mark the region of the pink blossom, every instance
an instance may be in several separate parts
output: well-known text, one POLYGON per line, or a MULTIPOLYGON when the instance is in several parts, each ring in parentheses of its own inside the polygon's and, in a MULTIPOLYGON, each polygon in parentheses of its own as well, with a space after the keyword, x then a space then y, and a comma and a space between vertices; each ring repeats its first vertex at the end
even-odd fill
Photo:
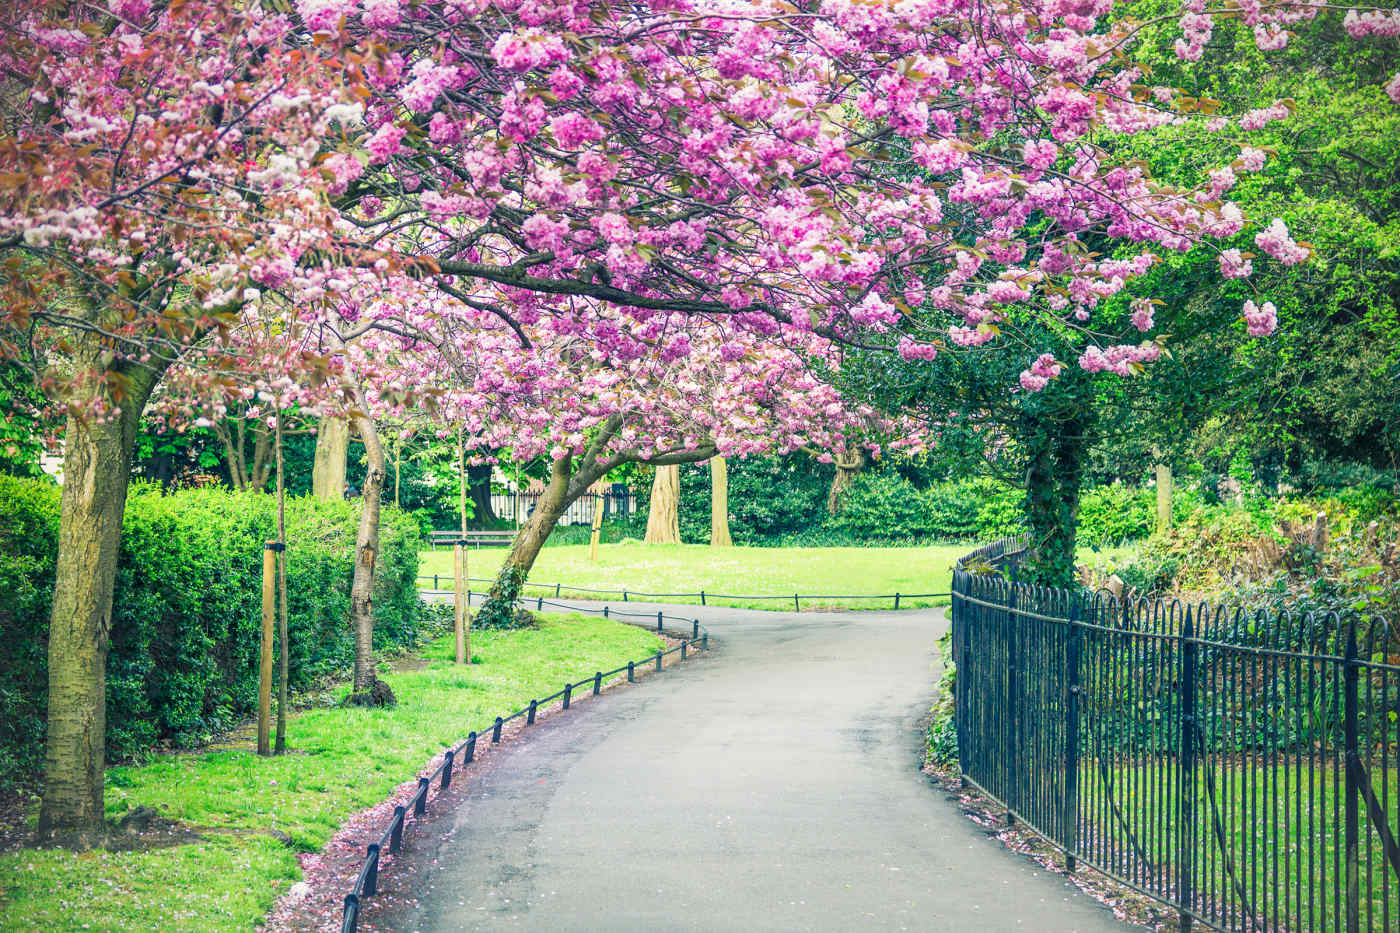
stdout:
POLYGON ((936 358, 939 349, 933 344, 918 342, 907 337, 901 337, 897 345, 897 351, 900 357, 906 361, 923 360, 927 361, 936 358))
POLYGON ((362 18, 364 23, 371 28, 390 28, 399 24, 401 20, 400 0, 365 0, 362 18))
POLYGON ((378 129, 374 135, 366 142, 365 147, 369 153, 371 164, 383 164, 400 151, 402 140, 406 132, 404 128, 392 123, 386 123, 378 129))
POLYGON ((1132 312, 1131 319, 1134 327, 1140 331, 1145 332, 1152 329, 1154 325, 1154 319, 1155 307, 1149 299, 1140 298, 1133 300, 1131 304, 1132 312))
POLYGON ((1268 228, 1256 235, 1255 242, 1259 248, 1285 265, 1295 265, 1307 259, 1310 254, 1309 249, 1296 243, 1290 236, 1283 219, 1275 218, 1268 228))
POLYGON ((1247 277, 1252 274, 1253 268, 1251 259, 1243 255, 1239 249, 1233 248, 1221 252, 1219 259, 1219 264, 1222 276, 1228 279, 1238 279, 1247 277))
POLYGON ((1398 72, 1385 87, 1386 93, 1394 103, 1400 104, 1400 72, 1398 72))
POLYGON ((1259 337, 1271 336, 1277 329, 1277 312, 1273 302, 1265 301, 1262 306, 1257 306, 1253 300, 1248 300, 1244 303, 1243 310, 1244 318, 1250 336, 1259 337))
POLYGON ((1244 170, 1254 172, 1262 170, 1266 164, 1267 156, 1263 150, 1246 146, 1241 149, 1239 160, 1240 165, 1244 170))
POLYGON ((560 37, 540 31, 526 31, 515 33, 502 33, 492 46, 491 55, 501 67, 511 71, 523 72, 557 63, 568 59, 568 53, 560 37))

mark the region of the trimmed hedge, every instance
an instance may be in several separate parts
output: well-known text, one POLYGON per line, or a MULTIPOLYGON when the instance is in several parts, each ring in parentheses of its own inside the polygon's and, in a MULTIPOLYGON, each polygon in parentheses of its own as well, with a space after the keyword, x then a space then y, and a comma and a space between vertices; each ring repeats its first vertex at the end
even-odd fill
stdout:
MULTIPOLYGON (((275 498, 265 494, 206 489, 163 495, 156 487, 137 484, 128 499, 115 590, 111 646, 107 666, 107 754, 110 761, 137 755, 163 742, 176 747, 194 745, 246 718, 256 708, 261 609, 262 546, 275 530, 275 498)), ((59 489, 44 482, 0 476, 0 700, 7 714, 0 722, 0 789, 31 783, 42 767, 47 682, 46 647, 56 552, 59 489)), ((347 621, 358 503, 294 499, 287 504, 290 687, 299 690, 353 662, 353 638, 347 621)), ((415 587, 421 539, 417 521, 388 507, 383 513, 375 595, 375 647, 409 646, 417 639, 420 603, 415 587)))

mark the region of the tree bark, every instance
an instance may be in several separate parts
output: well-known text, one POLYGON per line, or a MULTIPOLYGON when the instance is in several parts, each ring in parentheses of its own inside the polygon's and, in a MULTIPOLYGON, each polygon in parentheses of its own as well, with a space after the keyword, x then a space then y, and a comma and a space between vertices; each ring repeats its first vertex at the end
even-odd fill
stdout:
POLYGON ((829 491, 827 502, 827 510, 830 515, 837 515, 842 507, 841 498, 843 493, 854 483, 855 479, 868 465, 868 455, 862 448, 854 451, 838 452, 834 459, 836 470, 829 491))
POLYGON ((679 465, 667 465, 656 467, 651 493, 649 513, 644 542, 648 544, 680 543, 678 515, 679 501, 679 465))
POLYGON ((312 475, 312 494, 315 498, 336 500, 344 498, 346 490, 346 467, 349 443, 349 424, 344 418, 328 417, 321 420, 318 427, 312 475))
MULTIPOLYGON (((360 499, 361 510, 357 531, 354 571, 351 588, 351 624, 354 635, 355 651, 353 693, 369 692, 376 680, 375 662, 373 648, 373 590, 378 545, 382 489, 386 478, 385 454, 373 421, 365 413, 369 409, 362 390, 356 387, 358 413, 354 416, 355 426, 366 451, 367 471, 360 499)), ((340 461, 342 483, 344 462, 343 457, 340 461)))
POLYGON ((505 627, 511 624, 516 598, 540 550, 565 510, 595 483, 617 467, 630 462, 649 462, 662 467, 710 459, 716 451, 709 445, 695 450, 666 452, 646 460, 636 449, 608 453, 608 446, 623 425, 622 418, 613 416, 600 428, 579 460, 577 473, 571 476, 575 458, 570 454, 552 464, 550 480, 530 517, 520 529, 498 577, 476 617, 476 625, 488 627, 505 627))
POLYGON ((1156 527, 1157 533, 1162 534, 1169 530, 1172 524, 1173 474, 1170 465, 1159 461, 1155 466, 1156 494, 1156 527))
POLYGON ((278 554, 278 636, 279 658, 278 703, 276 726, 275 752, 282 755, 286 750, 286 734, 288 703, 289 657, 287 564, 285 514, 285 475, 283 449, 284 438, 282 422, 285 412, 278 409, 275 442, 275 460, 277 507, 277 539, 283 548, 278 554))
POLYGON ((496 523, 498 519, 493 510, 491 500, 491 480, 493 468, 491 464, 468 465, 467 469, 470 495, 474 508, 473 520, 479 526, 488 526, 496 523))
POLYGON ((724 456, 715 456, 709 461, 711 473, 711 525, 710 546, 715 547, 729 547, 733 545, 730 532, 728 512, 728 487, 727 464, 724 456))
POLYGON ((112 596, 134 444, 139 418, 163 368, 128 367, 121 371, 127 383, 113 420, 103 423, 70 417, 67 422, 56 574, 48 644, 48 706, 43 798, 38 823, 39 842, 87 849, 105 838, 103 802, 105 753, 105 666, 110 643, 112 596))

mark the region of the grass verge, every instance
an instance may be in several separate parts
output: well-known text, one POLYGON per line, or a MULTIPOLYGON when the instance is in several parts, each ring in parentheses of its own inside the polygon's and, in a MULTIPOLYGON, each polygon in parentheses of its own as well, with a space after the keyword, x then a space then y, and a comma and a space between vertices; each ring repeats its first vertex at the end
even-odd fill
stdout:
MULTIPOLYGON (((451 635, 427 646, 422 669, 384 674, 397 693, 398 705, 389 711, 331 707, 301 712, 288 722, 289 755, 263 759, 245 749, 224 748, 159 756, 143 764, 108 769, 106 800, 109 817, 119 817, 130 808, 146 806, 198 833, 198 838, 159 849, 79 853, 26 849, 0 855, 0 929, 248 930, 261 920, 275 899, 301 875, 296 852, 319 850, 349 815, 378 803, 433 756, 481 724, 559 689, 566 681, 652 654, 663 644, 657 636, 639 628, 577 614, 545 617, 539 629, 472 633, 473 664, 465 668, 453 665, 451 635)), ((347 691, 342 686, 331 698, 338 701, 347 691)))

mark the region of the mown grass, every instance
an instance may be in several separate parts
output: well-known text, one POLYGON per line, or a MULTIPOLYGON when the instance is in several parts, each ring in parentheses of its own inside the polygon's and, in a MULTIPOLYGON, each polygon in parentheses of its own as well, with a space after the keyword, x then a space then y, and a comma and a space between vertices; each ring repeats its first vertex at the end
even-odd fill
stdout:
MULTIPOLYGON (((792 594, 801 593, 800 608, 892 608, 892 593, 930 594, 948 591, 953 563, 972 548, 962 544, 915 547, 710 548, 706 545, 651 545, 623 543, 599 546, 597 563, 589 562, 587 545, 543 548, 531 572, 525 595, 553 597, 556 583, 566 584, 561 596, 621 600, 621 595, 594 595, 568 590, 566 585, 628 591, 630 599, 699 605, 699 595, 654 597, 635 595, 641 593, 696 593, 706 591, 706 604, 792 611, 792 594), (714 593, 787 597, 782 600, 733 600, 709 595, 714 593), (821 596, 869 594, 885 598, 870 600, 821 600, 821 596)), ((420 553, 420 584, 431 585, 434 572, 443 588, 451 588, 452 558, 450 548, 420 553)), ((506 553, 504 548, 470 550, 467 575, 474 578, 493 579, 506 553)), ((946 604, 946 597, 901 598, 900 608, 946 604)))
POLYGON ((494 718, 558 690, 564 683, 656 652, 661 640, 643 629, 576 615, 547 617, 537 630, 472 633, 473 664, 466 668, 452 664, 450 635, 428 645, 422 670, 385 673, 399 700, 391 711, 329 707, 305 711, 290 719, 287 739, 293 754, 264 759, 243 748, 216 748, 204 752, 161 755, 146 763, 108 769, 106 801, 110 818, 137 806, 155 807, 165 817, 195 826, 204 838, 192 843, 142 852, 22 850, 0 856, 0 929, 206 930, 251 929, 300 873, 295 852, 319 850, 349 815, 380 802, 438 752, 494 718), (269 834, 274 830, 292 837, 291 848, 269 834))
MULTIPOLYGON (((586 544, 543 548, 532 569, 524 595, 554 597, 556 583, 563 584, 559 595, 576 599, 621 600, 620 594, 592 594, 567 588, 572 586, 628 592, 629 599, 699 605, 699 595, 651 597, 644 593, 706 593, 706 605, 792 611, 792 594, 801 594, 800 608, 892 609, 892 595, 945 593, 950 589, 952 569, 958 558, 974 549, 967 543, 906 547, 711 548, 707 545, 649 545, 633 542, 599 545, 597 563, 589 562, 586 544), (784 597, 758 600, 725 599, 716 593, 784 597), (868 594, 882 598, 831 600, 820 596, 868 594)), ((439 588, 452 589, 452 552, 446 548, 420 553, 420 587, 432 587, 436 573, 439 588)), ((508 549, 480 548, 468 552, 468 576, 480 581, 494 578, 508 549)), ((903 597, 901 609, 948 604, 947 596, 903 597)), ((483 591, 489 584, 475 581, 470 587, 483 591)), ((1088 548, 1081 550, 1081 561, 1092 556, 1088 548)))

